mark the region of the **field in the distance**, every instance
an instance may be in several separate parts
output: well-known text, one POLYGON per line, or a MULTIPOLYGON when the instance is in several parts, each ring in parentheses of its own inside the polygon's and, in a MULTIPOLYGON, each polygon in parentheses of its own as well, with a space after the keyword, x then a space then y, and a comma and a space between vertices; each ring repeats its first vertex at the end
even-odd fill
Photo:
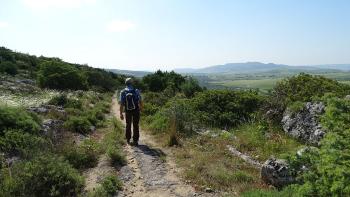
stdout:
MULTIPOLYGON (((273 73, 264 73, 262 74, 245 74, 247 75, 240 74, 236 74, 228 75, 230 74, 222 75, 209 75, 206 85, 209 88, 213 87, 217 88, 217 87, 233 89, 258 89, 263 92, 266 92, 274 87, 277 82, 285 78, 292 76, 293 75, 280 75, 273 73)), ((350 72, 334 72, 330 73, 314 74, 315 75, 321 75, 333 79, 337 80, 342 83, 349 84, 350 86, 350 72)))

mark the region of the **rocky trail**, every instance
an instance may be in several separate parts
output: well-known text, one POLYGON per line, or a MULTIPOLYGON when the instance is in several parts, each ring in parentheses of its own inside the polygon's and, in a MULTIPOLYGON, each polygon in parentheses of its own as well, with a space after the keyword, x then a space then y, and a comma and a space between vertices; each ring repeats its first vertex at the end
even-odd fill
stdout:
MULTIPOLYGON (((121 168, 118 175, 124 184, 123 191, 119 192, 117 196, 126 197, 176 197, 199 196, 216 196, 212 193, 199 193, 195 191, 193 187, 183 182, 177 175, 179 171, 176 167, 170 151, 165 148, 160 147, 149 134, 148 134, 140 129, 140 135, 139 146, 124 145, 124 149, 127 159, 127 165, 121 168)), ((114 97, 112 110, 114 115, 119 119, 119 105, 114 97)), ((124 125, 125 121, 121 121, 124 125)))

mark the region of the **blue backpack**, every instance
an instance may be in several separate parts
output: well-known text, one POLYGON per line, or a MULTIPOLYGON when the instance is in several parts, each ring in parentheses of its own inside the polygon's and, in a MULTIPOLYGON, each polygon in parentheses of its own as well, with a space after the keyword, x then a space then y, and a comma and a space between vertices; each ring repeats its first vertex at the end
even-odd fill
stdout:
POLYGON ((135 110, 139 108, 138 103, 139 103, 139 99, 135 89, 132 89, 126 88, 124 92, 125 96, 125 107, 127 111, 130 111, 135 110))

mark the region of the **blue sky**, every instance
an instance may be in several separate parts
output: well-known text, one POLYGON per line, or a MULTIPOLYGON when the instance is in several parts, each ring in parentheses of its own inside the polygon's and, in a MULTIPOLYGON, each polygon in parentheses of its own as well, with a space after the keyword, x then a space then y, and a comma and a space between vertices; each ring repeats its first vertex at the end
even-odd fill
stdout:
POLYGON ((201 67, 232 62, 239 62, 256 61, 298 65, 341 63, 350 63, 350 1, 346 0, 0 0, 0 45, 18 51, 38 55, 58 57, 70 62, 85 63, 95 67, 140 70, 171 69, 181 67, 201 67))

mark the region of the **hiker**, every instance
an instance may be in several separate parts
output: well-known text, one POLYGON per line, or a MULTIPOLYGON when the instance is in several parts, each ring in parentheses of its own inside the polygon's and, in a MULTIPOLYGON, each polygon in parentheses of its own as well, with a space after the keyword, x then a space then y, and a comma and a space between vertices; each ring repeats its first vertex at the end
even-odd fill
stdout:
POLYGON ((134 88, 133 85, 133 79, 128 77, 125 81, 126 88, 125 89, 121 91, 120 96, 119 102, 120 106, 120 116, 121 120, 124 120, 124 117, 123 112, 125 112, 126 126, 126 139, 128 144, 130 144, 131 134, 131 123, 133 126, 133 145, 138 145, 139 135, 139 129, 140 111, 143 107, 142 98, 139 90, 134 88))

